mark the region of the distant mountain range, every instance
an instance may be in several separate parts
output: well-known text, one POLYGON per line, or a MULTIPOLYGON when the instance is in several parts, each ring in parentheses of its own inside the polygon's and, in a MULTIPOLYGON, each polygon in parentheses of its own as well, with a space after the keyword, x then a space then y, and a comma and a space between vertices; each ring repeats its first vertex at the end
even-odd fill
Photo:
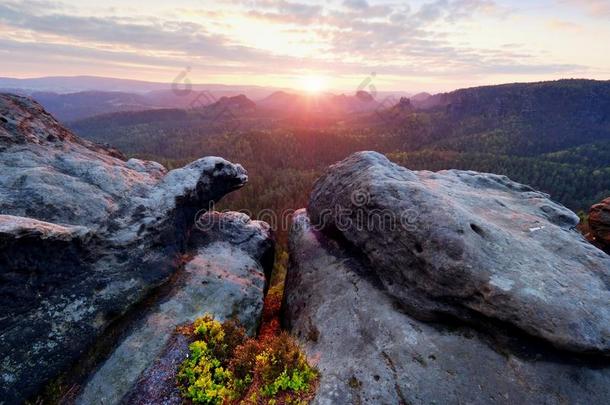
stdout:
POLYGON ((27 79, 20 79, 0 77, 0 91, 30 96, 42 104, 45 108, 61 121, 68 122, 108 113, 166 108, 188 109, 212 104, 221 98, 247 94, 250 98, 259 99, 265 97, 278 89, 258 86, 240 86, 216 84, 191 84, 187 86, 184 82, 164 83, 90 76, 77 76, 75 77, 47 77, 27 79))
POLYGON ((186 89, 197 91, 207 90, 223 95, 235 95, 243 93, 255 98, 263 97, 280 88, 245 85, 235 85, 192 83, 186 87, 185 81, 177 81, 173 86, 173 81, 165 82, 157 82, 90 76, 55 76, 47 77, 20 79, 16 78, 0 77, 0 90, 7 91, 16 89, 28 92, 51 92, 63 94, 87 91, 105 91, 112 92, 145 93, 156 91, 162 91, 175 89, 179 91, 186 89))
POLYGON ((66 121, 70 127, 83 132, 96 131, 102 126, 110 127, 136 125, 153 122, 171 126, 179 121, 181 126, 189 125, 194 126, 205 132, 218 130, 217 124, 226 124, 226 121, 249 121, 248 128, 261 129, 284 122, 321 125, 329 125, 339 120, 348 119, 362 113, 369 113, 386 107, 367 92, 360 91, 353 95, 336 95, 328 93, 316 94, 301 94, 277 91, 257 102, 242 94, 235 96, 224 96, 219 99, 209 98, 209 92, 194 92, 186 97, 177 98, 170 94, 156 92, 145 95, 135 95, 127 93, 103 93, 91 92, 49 96, 45 93, 36 93, 32 95, 51 112, 66 121))
POLYGON ((29 95, 40 103, 51 113, 63 122, 70 123, 100 115, 115 113, 134 112, 161 109, 174 109, 197 110, 218 103, 217 106, 224 107, 227 103, 232 104, 232 108, 240 109, 247 106, 251 110, 257 108, 272 115, 301 114, 323 114, 329 116, 336 116, 352 113, 372 111, 383 106, 367 92, 360 91, 353 95, 336 95, 328 93, 312 95, 277 91, 255 102, 244 94, 217 97, 217 95, 209 91, 194 91, 184 94, 177 94, 170 90, 159 90, 145 93, 138 93, 90 91, 62 94, 47 92, 34 92, 29 95))
MULTIPOLYGON (((344 95, 322 94, 312 95, 293 90, 268 87, 213 84, 191 84, 187 87, 182 83, 163 83, 89 76, 77 76, 75 77, 47 77, 27 79, 0 78, 0 91, 31 96, 39 102, 58 119, 66 123, 103 114, 166 108, 194 109, 212 104, 224 97, 231 97, 243 95, 257 102, 258 106, 266 110, 283 111, 340 113, 371 110, 377 105, 371 102, 373 98, 368 92, 358 91, 353 95, 344 95)), ((405 96, 405 92, 380 92, 377 96, 377 100, 391 96, 405 96)))
POLYGON ((200 103, 205 100, 207 105, 212 102, 198 96, 202 93, 195 91, 182 95, 176 95, 170 90, 159 90, 146 93, 136 93, 96 91, 84 91, 75 93, 61 94, 50 92, 34 92, 29 95, 44 106, 46 110, 63 122, 68 122, 104 114, 129 111, 139 111, 164 108, 177 108, 186 109, 195 102, 200 103))
POLYGON ((379 107, 379 103, 372 95, 365 91, 359 91, 352 95, 324 93, 320 94, 300 94, 290 93, 283 91, 278 91, 257 103, 257 106, 262 109, 298 113, 309 113, 342 114, 374 110, 379 107))

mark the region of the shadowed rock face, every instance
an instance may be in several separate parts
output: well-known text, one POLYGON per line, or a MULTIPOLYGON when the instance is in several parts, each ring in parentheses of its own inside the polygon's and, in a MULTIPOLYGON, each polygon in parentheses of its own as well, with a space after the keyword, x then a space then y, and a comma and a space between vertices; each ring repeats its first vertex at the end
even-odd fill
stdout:
POLYGON ((364 254, 387 292, 407 311, 420 319, 433 320, 448 316, 469 322, 498 321, 546 341, 558 348, 576 352, 610 354, 610 258, 585 240, 575 229, 579 219, 574 213, 550 200, 547 195, 498 175, 461 171, 415 172, 393 164, 377 152, 360 152, 331 167, 315 184, 308 209, 312 222, 327 231, 335 232, 364 254))
MULTIPOLYGON (((242 167, 217 157, 202 158, 180 169, 169 171, 157 163, 131 159, 126 162, 118 152, 80 139, 61 126, 36 103, 26 98, 2 94, 0 100, 0 267, 0 398, 10 403, 22 400, 38 391, 43 383, 65 369, 83 353, 109 325, 169 278, 179 266, 188 248, 188 237, 198 211, 246 183, 247 175, 242 167)), ((257 310, 252 310, 252 321, 256 324, 257 310)), ((269 235, 260 238, 271 243, 269 235)), ((222 236, 207 236, 225 240, 222 236)))
POLYGON ((601 202, 591 207, 589 214, 589 226, 594 242, 597 244, 607 252, 610 253, 610 198, 606 198, 601 202))
POLYGON ((442 323, 421 322, 405 312, 394 296, 386 290, 377 276, 379 266, 359 259, 356 251, 313 229, 305 210, 295 213, 290 239, 290 264, 286 281, 284 309, 285 319, 292 332, 302 343, 310 360, 316 362, 322 378, 313 404, 478 404, 607 404, 610 397, 610 364, 599 359, 581 359, 570 354, 548 350, 549 344, 536 344, 523 337, 512 337, 512 331, 505 331, 493 325, 496 335, 492 337, 485 328, 473 328, 460 322, 442 323))

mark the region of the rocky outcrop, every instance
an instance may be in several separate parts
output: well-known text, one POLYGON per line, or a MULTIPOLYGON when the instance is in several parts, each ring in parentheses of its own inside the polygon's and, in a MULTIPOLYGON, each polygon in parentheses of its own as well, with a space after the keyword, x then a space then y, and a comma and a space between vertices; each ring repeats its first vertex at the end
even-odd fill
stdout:
POLYGON ((610 198, 606 198, 601 202, 592 206, 590 210, 588 219, 590 234, 593 242, 598 245, 607 252, 610 253, 610 198))
POLYGON ((315 403, 605 403, 610 397, 610 350, 610 258, 590 244, 574 229, 578 217, 543 194, 501 176, 464 171, 416 172, 394 165, 379 153, 360 152, 329 168, 314 186, 308 209, 295 215, 290 238, 291 263, 286 280, 284 313, 287 325, 302 341, 310 357, 317 360, 322 375, 315 403))
MULTIPOLYGON (((80 139, 61 126, 36 103, 29 99, 10 95, 0 95, 0 233, 0 348, 0 398, 9 403, 20 401, 37 392, 45 382, 67 368, 114 322, 155 289, 163 284, 184 264, 189 248, 189 236, 199 210, 246 183, 247 175, 242 167, 217 157, 199 159, 183 168, 169 171, 157 163, 132 159, 125 161, 118 152, 80 139)), ((222 284, 241 304, 234 307, 254 325, 260 311, 254 302, 261 302, 264 279, 257 266, 255 270, 234 276, 247 279, 252 288, 229 287, 231 283, 222 284)), ((263 226, 242 221, 233 227, 263 243, 251 243, 242 256, 256 262, 258 249, 272 242, 263 226)), ((192 254, 196 262, 200 250, 226 243, 224 250, 215 249, 217 258, 240 246, 236 241, 209 228, 205 237, 218 242, 199 242, 192 254)))
POLYGON ((188 344, 181 335, 174 333, 177 326, 189 323, 207 313, 214 314, 216 319, 223 320, 236 317, 251 335, 255 333, 262 313, 265 283, 265 272, 273 267, 273 246, 269 227, 266 223, 250 220, 247 215, 236 213, 213 213, 200 218, 199 225, 209 225, 194 229, 187 254, 188 260, 183 271, 172 281, 171 288, 155 300, 154 304, 146 310, 140 320, 131 326, 120 343, 84 385, 76 403, 85 405, 95 403, 113 404, 122 403, 182 403, 175 381, 179 363, 187 357, 188 344))
POLYGON ((422 320, 450 316, 467 321, 491 319, 506 323, 536 337, 542 338, 557 347, 573 351, 610 353, 610 258, 587 242, 574 228, 580 220, 575 214, 550 200, 548 196, 501 176, 462 171, 414 172, 389 162, 384 156, 373 152, 355 154, 330 168, 314 187, 308 209, 312 222, 324 229, 336 230, 351 244, 360 250, 377 269, 376 273, 387 291, 412 313, 422 320))
POLYGON ((345 248, 343 244, 314 229, 304 210, 295 214, 290 239, 291 264, 287 275, 284 311, 287 323, 293 333, 302 343, 310 360, 317 362, 321 377, 314 404, 434 404, 587 404, 607 403, 610 396, 610 365, 594 360, 577 358, 547 349, 548 345, 533 343, 495 325, 489 325, 504 335, 491 337, 489 330, 471 327, 459 322, 423 322, 410 315, 385 288, 377 276, 378 264, 366 264, 352 248, 345 248))

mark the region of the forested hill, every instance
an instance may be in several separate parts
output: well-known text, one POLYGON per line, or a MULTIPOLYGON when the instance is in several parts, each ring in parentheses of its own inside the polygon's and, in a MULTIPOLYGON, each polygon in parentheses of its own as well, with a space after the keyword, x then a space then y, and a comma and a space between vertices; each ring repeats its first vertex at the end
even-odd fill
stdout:
POLYGON ((564 80, 553 82, 491 86, 460 90, 400 104, 372 112, 352 113, 339 117, 286 115, 270 116, 264 108, 249 109, 245 112, 231 110, 229 114, 206 114, 194 109, 181 114, 175 110, 112 114, 74 124, 73 129, 81 136, 112 144, 128 154, 159 160, 171 166, 206 155, 219 155, 241 163, 250 171, 252 183, 230 201, 231 208, 247 208, 255 212, 263 208, 280 209, 304 206, 312 181, 324 167, 358 150, 377 150, 409 168, 438 170, 451 168, 468 169, 503 174, 551 194, 553 198, 576 211, 589 209, 590 205, 610 195, 610 81, 564 80))
POLYGON ((423 118, 432 120, 423 124, 430 132, 428 137, 420 140, 427 144, 434 143, 434 148, 463 151, 496 153, 526 156, 532 156, 599 141, 610 140, 610 81, 574 80, 525 84, 512 84, 464 89, 431 97, 418 106, 425 112, 423 118))
POLYGON ((610 81, 573 80, 524 84, 512 84, 465 89, 435 96, 426 100, 427 105, 419 104, 419 112, 399 116, 397 125, 391 121, 380 124, 396 132, 403 142, 402 147, 390 155, 396 161, 411 168, 436 170, 450 168, 468 169, 505 174, 513 179, 533 186, 551 194, 553 198, 575 210, 585 210, 593 203, 610 194, 610 81))

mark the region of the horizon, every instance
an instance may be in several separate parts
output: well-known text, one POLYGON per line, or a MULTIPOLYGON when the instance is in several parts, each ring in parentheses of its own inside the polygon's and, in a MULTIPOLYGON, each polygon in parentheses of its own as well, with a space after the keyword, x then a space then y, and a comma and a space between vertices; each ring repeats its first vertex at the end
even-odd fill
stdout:
MULTIPOLYGON (((460 90, 472 88, 498 86, 518 84, 529 84, 549 82, 570 81, 610 81, 610 79, 594 79, 583 77, 561 77, 559 78, 544 80, 524 81, 489 83, 464 87, 450 88, 436 92, 424 89, 419 91, 412 91, 408 89, 400 89, 392 91, 380 91, 383 93, 404 93, 411 97, 420 93, 427 93, 431 95, 445 93, 449 93, 460 90)), ((168 86, 167 90, 171 90, 172 82, 162 82, 128 78, 90 75, 77 75, 71 76, 59 75, 57 76, 40 76, 16 77, 0 76, 0 80, 21 80, 25 81, 29 80, 76 79, 98 79, 131 82, 143 84, 168 86)), ((201 87, 208 86, 219 86, 253 88, 257 88, 260 90, 269 90, 271 93, 283 91, 299 94, 307 93, 307 89, 303 89, 288 87, 267 86, 254 84, 226 83, 208 83, 190 82, 189 86, 196 87, 200 90, 192 89, 195 91, 202 91, 201 87)), ((37 92, 43 92, 48 91, 60 94, 67 94, 91 91, 109 92, 144 93, 158 90, 147 90, 143 91, 129 90, 107 90, 95 87, 65 92, 45 90, 39 90, 32 88, 22 87, 24 88, 14 88, 21 90, 31 90, 37 92)), ((308 93, 311 93, 340 95, 341 94, 352 95, 362 90, 358 88, 346 91, 341 89, 325 88, 308 93)), ((365 87, 362 91, 369 92, 365 87)), ((11 89, 7 87, 4 89, 11 89)))
POLYGON ((102 6, 90 0, 53 3, 44 0, 35 2, 9 0, 0 6, 0 30, 5 35, 0 44, 0 53, 5 55, 1 76, 20 78, 67 76, 92 76, 169 83, 186 78, 194 83, 354 92, 364 83, 382 92, 438 93, 463 88, 510 83, 548 81, 571 77, 605 80, 610 79, 610 45, 597 39, 610 36, 610 3, 603 0, 543 0, 534 4, 521 0, 415 1, 405 4, 376 0, 349 0, 329 2, 265 1, 218 2, 180 1, 169 7, 158 1, 125 3, 111 0, 102 6))

